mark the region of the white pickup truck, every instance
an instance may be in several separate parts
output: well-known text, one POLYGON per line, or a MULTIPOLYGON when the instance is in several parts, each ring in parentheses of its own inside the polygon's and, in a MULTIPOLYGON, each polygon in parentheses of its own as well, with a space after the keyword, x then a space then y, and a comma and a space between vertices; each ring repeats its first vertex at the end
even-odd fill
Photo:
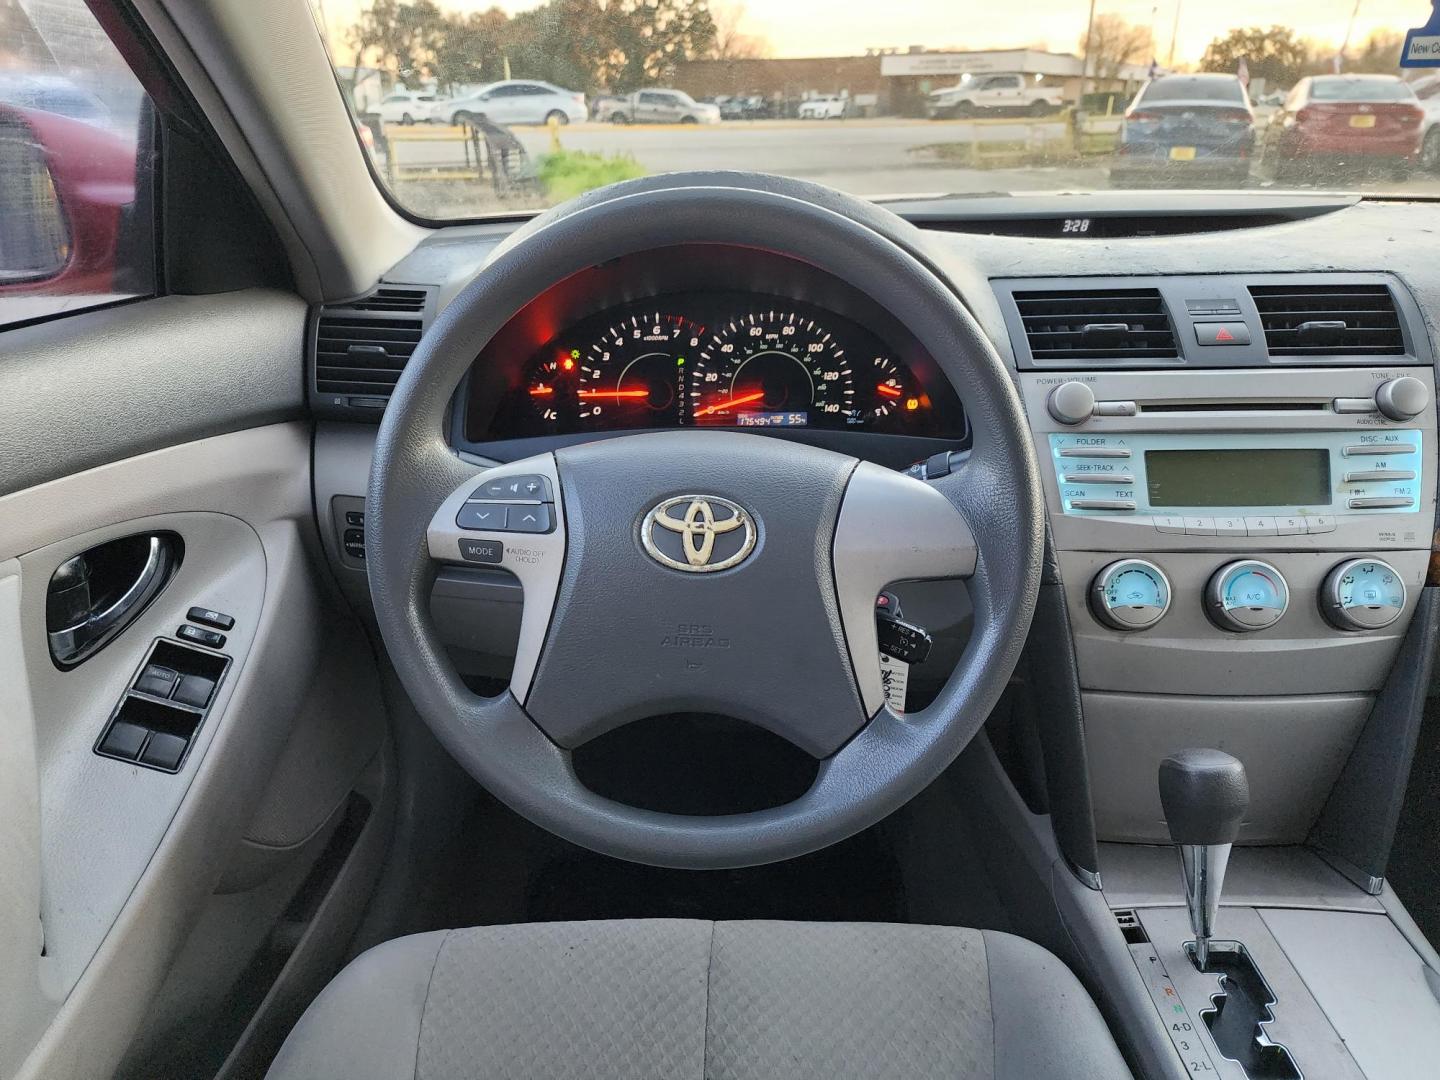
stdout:
POLYGON ((930 92, 926 105, 926 114, 933 119, 995 115, 1015 115, 1044 116, 1060 111, 1063 106, 1062 90, 1058 85, 1040 83, 1020 74, 964 75, 957 85, 930 92))

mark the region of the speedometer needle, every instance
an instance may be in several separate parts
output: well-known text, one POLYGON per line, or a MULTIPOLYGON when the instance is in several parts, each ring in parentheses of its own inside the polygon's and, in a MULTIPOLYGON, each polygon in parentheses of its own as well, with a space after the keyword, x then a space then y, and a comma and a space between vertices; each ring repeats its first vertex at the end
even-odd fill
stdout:
POLYGON ((586 390, 578 391, 577 397, 584 399, 602 398, 607 399, 637 399, 649 397, 650 391, 645 389, 636 389, 638 390, 612 391, 586 390))
POLYGON ((700 409, 695 413, 696 417, 709 415, 718 412, 737 406, 761 400, 764 396, 764 390, 728 399, 700 409))

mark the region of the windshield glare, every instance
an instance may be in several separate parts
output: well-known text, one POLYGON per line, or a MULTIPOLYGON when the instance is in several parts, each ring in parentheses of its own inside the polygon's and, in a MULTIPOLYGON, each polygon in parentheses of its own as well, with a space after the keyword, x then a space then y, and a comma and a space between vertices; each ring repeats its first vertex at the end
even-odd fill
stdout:
POLYGON ((1422 0, 1222 0, 1201 5, 1175 0, 1024 0, 1020 9, 920 0, 860 6, 810 0, 511 0, 312 0, 315 17, 378 181, 410 213, 426 219, 453 220, 529 212, 616 181, 681 170, 754 170, 800 177, 874 199, 1144 189, 1352 192, 1440 198, 1440 94, 1414 95, 1434 80, 1434 71, 1399 67, 1405 33, 1429 15, 1422 0), (1309 102, 1412 103, 1347 119, 1304 107, 1309 102))

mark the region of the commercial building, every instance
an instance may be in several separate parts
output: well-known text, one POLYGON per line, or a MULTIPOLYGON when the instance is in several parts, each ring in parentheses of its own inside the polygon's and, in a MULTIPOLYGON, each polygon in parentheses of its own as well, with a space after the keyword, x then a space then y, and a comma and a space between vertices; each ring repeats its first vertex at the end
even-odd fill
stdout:
MULTIPOLYGON (((675 84, 697 98, 742 95, 760 96, 775 102, 793 102, 821 94, 838 94, 875 102, 875 112, 889 115, 922 115, 925 97, 930 91, 957 84, 962 76, 986 73, 1020 73, 1039 80, 1059 83, 1066 101, 1077 101, 1085 75, 1085 62, 1077 55, 1032 49, 938 52, 918 50, 853 57, 698 60, 678 64, 675 84)), ((1148 77, 1148 65, 1122 64, 1113 79, 1091 80, 1091 89, 1114 89, 1132 93, 1148 77)))

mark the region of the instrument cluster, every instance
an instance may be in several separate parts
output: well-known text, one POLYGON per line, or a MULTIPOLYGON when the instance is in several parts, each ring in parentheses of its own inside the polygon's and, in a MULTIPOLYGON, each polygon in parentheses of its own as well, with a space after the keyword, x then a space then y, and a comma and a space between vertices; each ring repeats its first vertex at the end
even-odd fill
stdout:
POLYGON ((923 382, 900 351, 860 324, 818 305, 777 296, 709 291, 673 294, 608 308, 562 329, 542 344, 511 378, 487 428, 491 439, 672 427, 795 428, 866 431, 946 438, 964 436, 964 415, 949 383, 937 374, 923 382))

